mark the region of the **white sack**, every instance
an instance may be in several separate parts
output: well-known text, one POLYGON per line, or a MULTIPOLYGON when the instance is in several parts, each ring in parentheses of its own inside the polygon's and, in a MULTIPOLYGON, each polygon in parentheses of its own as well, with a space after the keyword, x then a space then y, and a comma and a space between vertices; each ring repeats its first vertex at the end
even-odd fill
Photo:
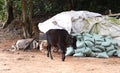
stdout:
POLYGON ((101 14, 91 12, 87 11, 65 11, 67 12, 62 12, 45 21, 41 23, 38 24, 39 30, 45 33, 50 29, 66 29, 70 34, 71 31, 73 22, 80 18, 86 18, 96 16, 101 16, 101 14))
MULTIPOLYGON (((113 38, 118 38, 116 39, 120 40, 120 21, 117 19, 105 16, 103 16, 100 14, 87 11, 65 11, 67 12, 62 12, 45 21, 41 23, 39 23, 38 28, 39 26, 39 30, 45 33, 50 29, 65 29, 70 33, 72 32, 70 31, 77 33, 88 32, 92 31, 92 33, 95 33, 106 36, 111 36, 113 38), (94 25, 94 29, 93 27, 94 25)), ((120 47, 120 43, 118 40, 117 42, 119 45, 120 47)))
POLYGON ((39 30, 45 33, 50 29, 66 29, 70 34, 72 25, 71 21, 71 17, 68 13, 64 12, 59 14, 58 14, 51 18, 42 23, 39 23, 38 28, 39 26, 39 30))

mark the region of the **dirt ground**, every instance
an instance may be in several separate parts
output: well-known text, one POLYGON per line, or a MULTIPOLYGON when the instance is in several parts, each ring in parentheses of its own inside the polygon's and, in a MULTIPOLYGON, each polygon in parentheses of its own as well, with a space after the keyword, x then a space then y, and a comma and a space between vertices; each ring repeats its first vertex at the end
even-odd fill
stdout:
POLYGON ((61 59, 61 55, 56 53, 53 54, 54 58, 52 61, 50 58, 46 57, 46 54, 39 52, 41 51, 36 50, 24 52, 25 51, 21 51, 11 52, 7 50, 11 47, 11 45, 15 43, 18 38, 14 39, 7 38, 3 36, 4 34, 5 33, 0 31, 0 73, 120 73, 120 59, 115 57, 112 57, 108 59, 98 58, 85 57, 83 58, 74 57, 70 56, 66 57, 65 62, 62 62, 61 59))

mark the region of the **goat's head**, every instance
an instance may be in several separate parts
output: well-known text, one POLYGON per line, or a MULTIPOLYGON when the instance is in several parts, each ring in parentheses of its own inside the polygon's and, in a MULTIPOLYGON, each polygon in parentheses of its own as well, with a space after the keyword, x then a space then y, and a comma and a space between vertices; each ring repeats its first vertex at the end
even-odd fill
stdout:
POLYGON ((68 35, 66 39, 67 46, 71 46, 70 45, 75 49, 76 49, 76 40, 77 42, 76 36, 68 35))

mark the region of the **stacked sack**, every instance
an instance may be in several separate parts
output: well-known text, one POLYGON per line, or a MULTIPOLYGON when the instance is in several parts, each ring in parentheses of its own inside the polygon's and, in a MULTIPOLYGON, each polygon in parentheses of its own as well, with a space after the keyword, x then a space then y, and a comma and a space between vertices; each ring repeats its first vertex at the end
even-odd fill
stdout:
POLYGON ((86 33, 85 32, 83 33, 79 34, 81 33, 72 34, 72 35, 77 37, 77 41, 76 43, 77 49, 74 50, 72 47, 68 47, 67 49, 66 56, 68 56, 72 55, 76 57, 92 57, 105 58, 109 58, 111 56, 116 56, 120 57, 120 50, 117 45, 117 42, 114 40, 109 36, 106 37, 101 35, 95 34, 96 33, 92 34, 86 33))

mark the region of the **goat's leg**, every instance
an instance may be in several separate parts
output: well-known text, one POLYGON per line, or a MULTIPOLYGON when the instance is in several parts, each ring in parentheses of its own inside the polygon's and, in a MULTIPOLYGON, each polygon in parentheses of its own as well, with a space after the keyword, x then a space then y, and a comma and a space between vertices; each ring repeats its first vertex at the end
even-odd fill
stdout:
POLYGON ((52 60, 53 58, 53 57, 51 53, 51 48, 50 51, 50 56, 52 60))
POLYGON ((49 57, 49 50, 50 46, 48 44, 47 46, 47 57, 49 57))
POLYGON ((66 60, 65 59, 65 53, 66 53, 63 49, 62 52, 62 61, 66 60))
POLYGON ((65 59, 66 48, 64 46, 60 45, 58 45, 58 48, 61 49, 62 53, 62 61, 66 60, 65 59))
POLYGON ((66 49, 64 46, 62 49, 62 61, 66 60, 65 59, 66 49))
POLYGON ((51 59, 53 59, 51 52, 51 45, 48 45, 47 48, 47 56, 48 58, 50 54, 51 59))

